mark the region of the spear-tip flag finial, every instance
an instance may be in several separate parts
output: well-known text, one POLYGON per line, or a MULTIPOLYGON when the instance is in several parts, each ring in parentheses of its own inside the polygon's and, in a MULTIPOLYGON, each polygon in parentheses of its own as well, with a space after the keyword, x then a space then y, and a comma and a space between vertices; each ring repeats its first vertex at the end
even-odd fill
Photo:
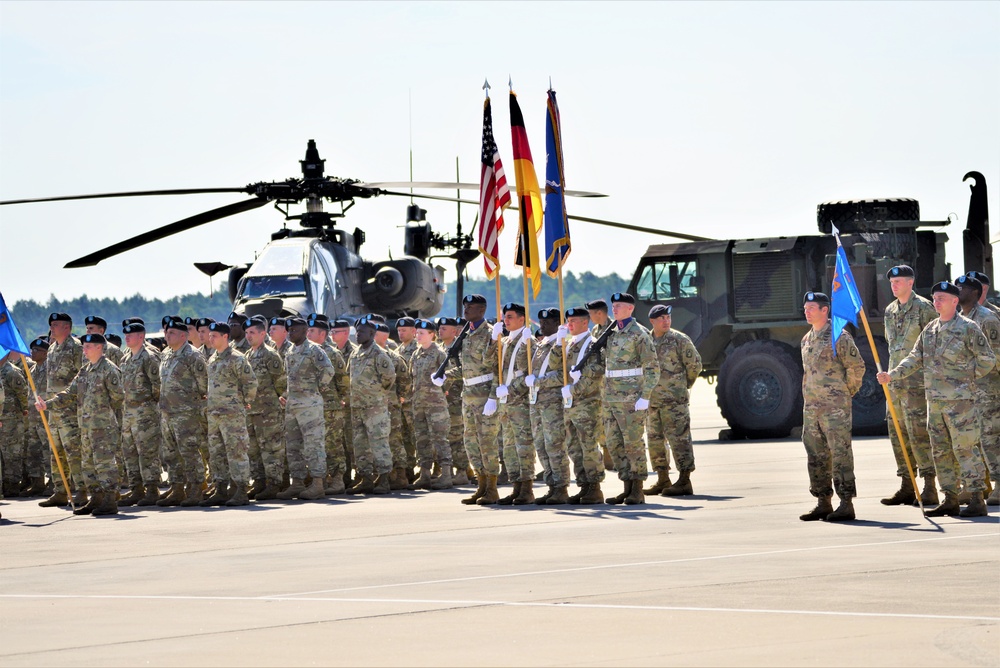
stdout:
POLYGON ((509 75, 509 79, 508 83, 509 85, 509 89, 511 93, 513 92, 512 79, 511 75, 509 75))
POLYGON ((485 92, 486 98, 489 98, 489 92, 491 87, 488 82, 488 78, 487 77, 484 81, 483 88, 485 92))

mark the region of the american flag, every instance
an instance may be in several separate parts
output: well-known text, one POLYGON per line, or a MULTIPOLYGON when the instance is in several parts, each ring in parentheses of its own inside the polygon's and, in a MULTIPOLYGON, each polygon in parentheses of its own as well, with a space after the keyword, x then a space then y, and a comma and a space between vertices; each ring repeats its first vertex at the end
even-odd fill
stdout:
POLYGON ((499 246, 498 237, 503 228, 503 210, 511 204, 511 197, 493 133, 490 100, 487 96, 484 106, 481 179, 480 183, 479 250, 483 254, 485 271, 487 279, 495 279, 499 268, 499 246))

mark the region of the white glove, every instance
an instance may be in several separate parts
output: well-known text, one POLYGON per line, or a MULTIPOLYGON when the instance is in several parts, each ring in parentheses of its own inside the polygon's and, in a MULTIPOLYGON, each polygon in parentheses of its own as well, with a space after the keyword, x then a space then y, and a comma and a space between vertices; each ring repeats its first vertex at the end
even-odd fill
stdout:
POLYGON ((561 391, 564 399, 569 400, 572 398, 572 390, 570 384, 562 387, 561 391))
POLYGON ((556 332, 554 342, 559 343, 569 335, 569 331, 567 325, 560 325, 556 332))
POLYGON ((494 398, 489 398, 486 403, 483 410, 483 415, 488 417, 493 415, 497 410, 497 402, 494 398))
POLYGON ((640 397, 637 401, 634 408, 637 411, 643 411, 648 409, 649 405, 649 400, 640 397))
POLYGON ((500 399, 508 396, 509 394, 508 387, 503 384, 498 385, 496 392, 497 398, 500 399))
POLYGON ((537 379, 533 373, 525 377, 525 383, 528 388, 532 388, 534 385, 537 379))
POLYGON ((569 374, 573 381, 573 384, 576 384, 582 377, 582 372, 577 370, 571 370, 569 374))
POLYGON ((432 374, 431 379, 432 383, 438 387, 442 387, 445 382, 445 377, 437 377, 432 374))
POLYGON ((503 323, 499 321, 493 325, 491 333, 491 337, 494 341, 498 340, 502 333, 503 329, 503 323))
POLYGON ((521 337, 522 342, 526 342, 532 339, 532 334, 529 326, 525 325, 525 326, 522 330, 521 337))

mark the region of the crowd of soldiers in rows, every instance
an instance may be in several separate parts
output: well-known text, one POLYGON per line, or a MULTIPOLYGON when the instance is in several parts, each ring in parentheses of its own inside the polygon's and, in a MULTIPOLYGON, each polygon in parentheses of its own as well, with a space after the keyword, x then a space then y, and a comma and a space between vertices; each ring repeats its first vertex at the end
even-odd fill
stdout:
MULTIPOLYGON (((1000 311, 986 300, 990 278, 975 270, 954 280, 934 284, 931 301, 913 292, 915 275, 911 266, 899 265, 888 270, 886 277, 896 298, 885 310, 884 327, 889 354, 888 370, 877 373, 878 382, 889 387, 889 434, 901 483, 897 492, 880 501, 885 505, 922 505, 928 517, 950 516, 977 517, 987 515, 987 505, 1000 505, 1000 486, 988 491, 990 477, 995 482, 1000 476, 1000 369, 994 352, 1000 350, 1000 311), (915 477, 923 477, 923 488, 918 493, 915 477), (938 485, 945 497, 939 498, 938 485)), ((799 517, 804 521, 846 521, 856 519, 852 500, 857 494, 851 445, 851 398, 861 387, 866 367, 850 334, 845 331, 836 340, 830 324, 830 299, 825 293, 811 292, 804 296, 804 314, 812 328, 802 340, 804 414, 803 439, 807 454, 811 494, 818 499, 815 509, 799 517), (834 491, 841 501, 836 511, 831 504, 834 491)))
POLYGON ((226 322, 169 316, 162 319, 163 339, 146 337, 146 323, 136 317, 123 321, 124 347, 109 341, 106 321, 96 315, 85 318, 86 335, 72 337, 72 317, 64 312, 49 315, 49 335, 31 341, 31 366, 39 397, 34 403, 12 353, 0 368, 6 395, 0 438, 4 494, 29 496, 52 492, 41 506, 75 505, 77 514, 116 514, 119 506, 242 506, 253 500, 314 500, 337 494, 384 494, 396 489, 443 489, 476 483, 476 491, 461 503, 482 505, 642 503, 648 471, 644 427, 658 480, 646 493, 684 495, 693 493, 690 476, 694 468, 688 405, 689 390, 701 372, 701 358, 688 336, 671 328, 671 306, 655 306, 650 313, 651 333, 633 319, 634 297, 620 292, 611 297, 612 323, 604 299, 568 311, 539 310, 537 332, 532 333, 524 305, 505 303, 499 323, 486 321, 487 299, 477 294, 463 298, 463 318, 398 319, 397 344, 383 317, 371 314, 352 323, 312 313, 306 318, 267 318, 233 312, 226 322), (606 470, 615 470, 625 489, 607 500, 600 489, 606 470), (502 499, 497 488, 501 470, 514 489, 502 499), (548 491, 535 497, 536 462, 548 491), (680 479, 671 483, 669 450, 673 452, 680 479), (43 416, 47 416, 54 457, 50 457, 43 416), (570 497, 569 486, 574 479, 581 491, 570 497))

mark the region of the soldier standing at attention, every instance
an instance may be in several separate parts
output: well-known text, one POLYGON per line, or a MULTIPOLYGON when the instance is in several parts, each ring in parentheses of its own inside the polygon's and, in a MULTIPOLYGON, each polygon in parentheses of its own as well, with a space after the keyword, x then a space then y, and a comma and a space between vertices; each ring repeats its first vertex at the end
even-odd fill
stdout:
POLYGON ((82 339, 83 354, 87 361, 67 388, 46 401, 39 398, 36 403, 38 410, 46 410, 47 405, 68 404, 78 408, 80 421, 81 457, 90 488, 91 497, 88 503, 74 511, 75 515, 92 514, 96 516, 117 514, 118 469, 116 459, 122 429, 116 418, 116 412, 121 406, 123 398, 120 370, 103 355, 107 341, 102 334, 87 334, 82 339))
MULTIPOLYGON (((993 490, 987 500, 987 505, 995 506, 1000 504, 1000 433, 1000 364, 977 382, 978 399, 977 406, 980 418, 981 440, 986 467, 994 483, 993 490)), ((991 311, 979 303, 984 287, 981 282, 966 275, 958 278, 954 283, 960 287, 960 306, 963 316, 979 325, 995 355, 1000 351, 1000 319, 991 311)))
MULTIPOLYGON (((344 422, 344 428, 342 432, 343 447, 346 461, 344 477, 345 486, 352 486, 351 472, 354 462, 354 452, 350 394, 349 389, 343 398, 344 422)), ((332 343, 341 353, 346 363, 357 348, 357 344, 350 340, 352 323, 345 319, 336 319, 331 322, 329 339, 332 343)))
POLYGON ((247 496, 256 500, 268 500, 275 499, 282 482, 285 460, 285 452, 283 432, 283 410, 279 399, 288 389, 283 363, 278 352, 264 344, 266 321, 255 317, 244 322, 245 334, 252 348, 247 357, 258 383, 256 395, 251 402, 247 415, 247 427, 249 439, 249 460, 254 484, 247 496))
POLYGON ((361 480, 349 492, 356 494, 362 493, 383 494, 390 492, 389 475, 393 468, 393 459, 389 445, 390 419, 386 397, 394 392, 395 368, 387 353, 375 343, 374 337, 378 324, 365 317, 355 323, 358 347, 348 360, 354 439, 355 465, 361 480))
POLYGON ((983 288, 978 300, 979 305, 983 306, 992 312, 1000 318, 1000 308, 990 302, 987 301, 990 291, 990 277, 984 273, 977 271, 970 271, 965 275, 980 282, 983 288))
POLYGON ((660 367, 659 381, 652 394, 646 420, 646 428, 650 458, 658 476, 657 483, 644 493, 666 496, 681 496, 694 494, 689 475, 696 469, 690 431, 690 391, 702 370, 701 357, 691 339, 682 332, 672 329, 672 306, 660 304, 653 307, 648 314, 652 328, 651 335, 660 367), (675 466, 681 475, 672 486, 669 478, 670 462, 667 446, 672 451, 675 466))
POLYGON ((447 402, 443 389, 432 382, 430 378, 446 359, 446 352, 435 344, 436 327, 432 321, 420 319, 414 322, 416 350, 410 355, 408 369, 411 381, 413 399, 411 409, 418 462, 420 466, 419 476, 409 489, 449 489, 452 485, 452 457, 448 437, 450 423, 447 402), (440 475, 435 478, 431 476, 435 461, 440 466, 440 475))
POLYGON ((801 345, 803 368, 803 395, 804 401, 802 438, 807 453, 810 493, 819 500, 815 509, 799 517, 804 521, 824 520, 833 522, 854 520, 856 516, 852 500, 857 494, 855 480, 853 453, 851 449, 852 397, 861 387, 865 369, 865 364, 850 334, 845 331, 841 332, 834 352, 830 319, 830 299, 825 293, 809 292, 805 294, 803 307, 806 321, 812 327, 803 338, 801 345), (835 512, 831 501, 834 489, 841 501, 835 512))
POLYGON ((105 356, 114 364, 120 367, 121 360, 123 355, 121 348, 108 340, 106 334, 107 324, 106 320, 98 316, 91 315, 85 318, 85 330, 87 334, 100 334, 105 337, 106 345, 105 356))
MULTIPOLYGON (((408 471, 412 471, 413 467, 417 464, 412 407, 413 393, 412 384, 408 373, 403 373, 408 382, 402 404, 402 433, 403 445, 407 455, 407 461, 408 471)), ((397 320, 396 325, 397 335, 399 339, 399 346, 396 351, 405 364, 407 369, 413 354, 419 346, 415 336, 415 322, 413 318, 405 317, 397 320)))
POLYGON ((258 382, 250 364, 242 353, 230 346, 229 335, 231 328, 223 323, 213 323, 210 327, 210 344, 215 352, 208 364, 207 418, 209 447, 213 462, 211 466, 215 484, 215 492, 200 504, 207 507, 217 505, 240 506, 249 504, 248 489, 250 475, 249 458, 249 438, 247 430, 247 409, 256 395, 258 382))
MULTIPOLYGON (((608 314, 608 304, 603 298, 588 302, 585 306, 592 324, 591 333, 596 340, 600 335, 612 322, 608 314)), ((597 442, 602 452, 603 463, 606 470, 615 471, 614 461, 606 444, 606 439, 603 425, 608 416, 606 402, 603 394, 604 390, 602 381, 601 386, 601 397, 600 422, 597 431, 597 442)))
POLYGON ((286 319, 279 317, 272 317, 268 322, 267 333, 274 343, 275 349, 282 361, 285 357, 292 347, 292 343, 288 340, 285 324, 286 319))
MULTIPOLYGON (((48 318, 50 331, 49 348, 46 364, 46 393, 54 395, 67 389, 83 364, 82 345, 71 335, 72 319, 68 313, 51 313, 48 318)), ((87 501, 85 481, 83 477, 80 447, 80 429, 77 406, 66 403, 58 406, 50 412, 49 420, 55 449, 59 456, 65 458, 62 463, 70 484, 75 488, 74 505, 78 507, 83 506, 87 501)), ((69 500, 60 476, 54 476, 54 495, 38 504, 43 507, 67 505, 69 500)), ((50 471, 58 471, 57 463, 52 459, 50 471)))
MULTIPOLYGON (((470 484, 471 469, 464 443, 464 423, 462 411, 462 396, 463 384, 461 370, 456 366, 450 366, 446 371, 443 389, 447 400, 450 422, 448 438, 455 472, 452 481, 454 486, 462 486, 470 484)), ((439 347, 446 352, 460 333, 460 326, 457 318, 439 317, 436 321, 440 340, 439 347)))
POLYGON ((246 354, 250 349, 250 344, 245 335, 242 324, 248 317, 243 313, 232 311, 229 315, 227 322, 230 329, 230 345, 237 351, 246 354))
POLYGON ((607 444, 615 463, 619 478, 624 484, 624 492, 606 500, 611 504, 625 503, 631 505, 644 503, 642 484, 648 476, 646 449, 643 440, 643 412, 649 408, 649 399, 659 380, 659 364, 652 341, 647 331, 632 318, 635 301, 631 294, 618 292, 611 296, 613 314, 616 324, 607 346, 605 356, 606 367, 604 384, 607 413, 605 424, 607 444))
POLYGON ((412 480, 415 461, 411 462, 403 440, 403 411, 410 408, 404 404, 410 391, 409 373, 406 363, 397 352, 398 346, 394 348, 389 347, 390 328, 384 322, 373 321, 376 331, 374 336, 375 344, 385 351, 393 365, 395 374, 395 386, 385 394, 390 418, 389 444, 393 462, 393 468, 389 478, 390 490, 406 489, 412 480))
POLYGON ((335 370, 326 353, 318 346, 307 339, 308 324, 304 319, 296 317, 285 320, 289 338, 294 346, 284 359, 287 382, 286 394, 278 400, 285 408, 285 432, 286 454, 292 483, 286 490, 276 495, 281 500, 301 499, 314 500, 324 497, 324 480, 326 473, 325 430, 323 390, 334 380, 335 370), (305 483, 307 475, 313 478, 308 488, 305 483))
POLYGON ((0 451, 3 461, 3 472, 2 493, 4 497, 18 497, 20 485, 24 468, 24 452, 26 421, 29 405, 28 401, 29 389, 24 374, 11 362, 15 358, 20 359, 20 353, 9 352, 0 359, 0 379, 5 389, 5 399, 0 400, 0 451))
POLYGON ((983 496, 985 473, 980 446, 980 433, 976 403, 976 383, 995 367, 996 358, 979 326, 958 314, 960 289, 954 284, 943 281, 935 284, 932 290, 934 308, 940 316, 925 328, 908 356, 889 371, 878 374, 878 382, 885 384, 922 370, 928 407, 927 419, 933 457, 945 499, 938 507, 924 513, 930 517, 961 515, 965 517, 986 516, 987 510, 983 496), (958 497, 960 483, 972 494, 968 507, 961 510, 958 497))
MULTIPOLYGON (((910 266, 900 265, 890 269, 886 275, 896 299, 885 308, 884 328, 889 354, 888 368, 894 367, 909 353, 924 327, 938 316, 930 301, 913 292, 914 272, 910 266)), ((924 487, 920 497, 924 505, 938 505, 938 496, 935 481, 935 472, 927 430, 926 401, 922 379, 919 375, 896 380, 890 386, 892 402, 906 440, 907 453, 917 475, 924 477, 924 487)), ((901 479, 900 489, 891 496, 880 501, 885 505, 916 504, 916 492, 913 488, 899 440, 891 420, 891 415, 887 415, 889 436, 897 466, 897 476, 901 479)))
POLYGON ((158 506, 164 507, 181 505, 187 507, 197 506, 202 501, 202 486, 205 481, 205 467, 200 447, 207 440, 205 416, 207 385, 207 367, 205 359, 188 341, 188 330, 183 320, 175 319, 167 323, 165 330, 167 347, 160 359, 160 389, 161 433, 163 437, 163 450, 161 456, 169 471, 171 486, 166 495, 157 501, 158 506))
POLYGON ((344 478, 347 464, 343 442, 343 435, 345 419, 344 412, 345 399, 350 391, 346 361, 340 351, 329 338, 329 318, 322 314, 312 313, 307 318, 307 338, 322 349, 327 355, 334 368, 334 380, 323 389, 325 433, 325 447, 327 466, 327 473, 324 480, 324 495, 339 495, 345 493, 346 489, 344 478))
POLYGON ((195 329, 196 335, 192 336, 190 333, 190 325, 189 328, 189 340, 194 348, 201 353, 207 362, 214 352, 210 345, 210 325, 216 321, 211 318, 200 318, 195 321, 195 329))
POLYGON ((560 328, 560 313, 558 309, 541 309, 538 314, 542 338, 532 350, 532 373, 526 377, 525 382, 529 389, 529 408, 534 446, 543 470, 543 478, 548 486, 547 493, 537 498, 535 503, 539 505, 569 504, 570 461, 566 446, 565 431, 563 419, 563 359, 561 341, 569 333, 565 327, 560 328))
POLYGON ((120 500, 120 505, 134 505, 145 506, 154 505, 158 499, 158 486, 161 476, 160 447, 162 440, 158 405, 161 386, 160 371, 160 354, 145 345, 145 325, 140 322, 132 322, 123 327, 126 349, 122 359, 121 369, 124 397, 123 408, 122 447, 131 492, 120 500))
POLYGON ((535 475, 535 452, 531 430, 531 419, 528 399, 529 389, 525 383, 528 361, 526 342, 531 338, 530 329, 526 327, 525 306, 515 303, 507 303, 502 307, 503 319, 493 326, 492 337, 499 338, 504 328, 509 333, 502 338, 503 362, 503 373, 496 391, 499 403, 499 422, 502 428, 503 454, 509 478, 513 483, 513 493, 498 500, 499 505, 522 505, 533 503, 535 499, 532 489, 535 475))
MULTIPOLYGON (((45 477, 47 472, 49 459, 46 455, 49 451, 48 440, 38 410, 32 403, 29 407, 25 453, 25 468, 31 485, 20 493, 21 497, 32 497, 43 493, 46 488, 45 477)), ((30 342, 31 359, 36 363, 32 372, 39 395, 45 394, 46 368, 49 343, 45 338, 39 337, 30 342)))
MULTIPOLYGON (((460 355, 463 384, 462 399, 463 405, 464 441, 471 466, 476 469, 478 480, 478 489, 471 497, 461 500, 464 505, 492 505, 500 499, 496 485, 500 469, 497 444, 498 440, 497 400, 495 396, 497 363, 498 357, 496 341, 492 340, 492 328, 485 320, 487 301, 482 295, 474 294, 463 297, 463 311, 469 327, 460 355)), ((435 384, 443 379, 435 379, 435 384)))
POLYGON ((589 318, 587 309, 573 307, 564 312, 570 338, 566 352, 566 363, 570 368, 571 384, 562 388, 562 394, 571 404, 563 410, 568 455, 573 460, 575 478, 580 491, 569 498, 569 503, 587 505, 603 503, 604 499, 600 484, 606 478, 602 452, 593 435, 604 431, 601 419, 602 390, 605 364, 602 351, 588 358, 582 369, 576 371, 571 370, 581 363, 594 341, 588 328, 589 318))

